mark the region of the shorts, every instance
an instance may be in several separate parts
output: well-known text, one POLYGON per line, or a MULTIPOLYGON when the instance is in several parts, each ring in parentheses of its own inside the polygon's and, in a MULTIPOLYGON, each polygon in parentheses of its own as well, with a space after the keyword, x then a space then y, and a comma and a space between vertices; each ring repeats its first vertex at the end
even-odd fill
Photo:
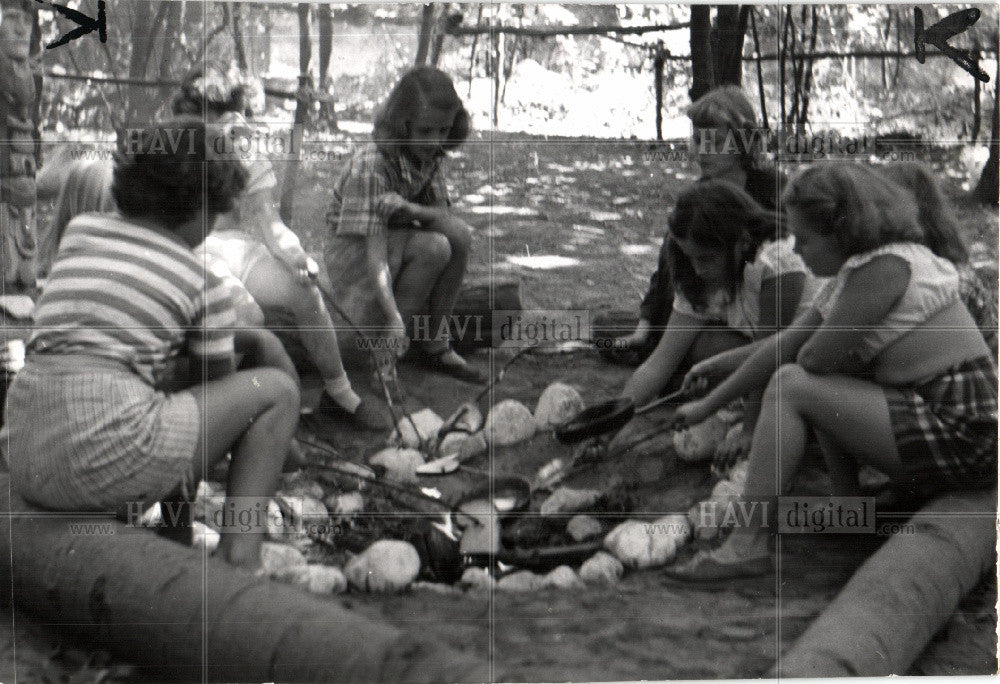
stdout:
POLYGON ((998 388, 997 371, 992 360, 985 356, 959 364, 926 383, 887 395, 891 422, 900 458, 910 485, 922 491, 938 489, 983 488, 997 486, 997 435, 998 423, 997 402, 998 388))
POLYGON ((0 439, 11 475, 12 486, 25 500, 42 507, 60 510, 114 510, 131 501, 154 503, 183 486, 194 492, 194 458, 201 425, 196 399, 190 391, 167 394, 156 390, 131 370, 102 359, 96 364, 87 363, 90 357, 66 357, 56 359, 30 358, 8 389, 5 424, 0 439))

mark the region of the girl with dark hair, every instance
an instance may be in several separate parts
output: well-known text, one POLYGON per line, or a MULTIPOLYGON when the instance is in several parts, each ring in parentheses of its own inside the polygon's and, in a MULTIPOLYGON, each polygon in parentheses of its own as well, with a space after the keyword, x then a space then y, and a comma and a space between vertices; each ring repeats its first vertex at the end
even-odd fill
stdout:
POLYGON ((959 297, 959 280, 954 264, 925 247, 916 204, 908 192, 862 165, 828 163, 807 168, 791 182, 784 199, 797 251, 817 276, 833 276, 816 297, 812 306, 785 330, 768 341, 735 372, 707 396, 679 407, 674 418, 680 424, 696 424, 736 397, 766 386, 752 443, 741 509, 761 512, 732 531, 721 547, 697 553, 690 561, 667 569, 676 578, 703 580, 768 573, 775 567, 769 541, 779 496, 784 494, 802 461, 809 433, 816 434, 827 462, 835 496, 859 495, 858 470, 862 464, 875 468, 912 495, 929 495, 943 490, 996 487, 997 477, 997 364, 959 297))
POLYGON ((204 122, 185 117, 134 133, 116 158, 111 192, 120 213, 80 215, 70 221, 35 313, 36 328, 28 344, 25 364, 12 383, 7 397, 5 425, 0 437, 14 489, 32 504, 59 510, 125 510, 167 499, 184 501, 211 466, 232 453, 227 492, 237 522, 243 509, 252 515, 249 528, 224 523, 218 552, 232 564, 256 568, 267 525, 253 514, 274 492, 298 417, 299 397, 293 366, 276 338, 266 330, 233 330, 234 316, 221 281, 193 253, 215 216, 232 208, 233 199, 244 187, 246 175, 239 163, 211 157, 204 122), (157 388, 168 365, 184 349, 191 358, 198 384, 184 391, 166 392, 157 388), (241 353, 252 370, 233 372, 234 353, 241 353))
POLYGON ((335 291, 351 316, 364 330, 385 329, 395 354, 402 355, 412 335, 415 343, 409 355, 424 366, 469 382, 486 382, 483 374, 471 366, 449 346, 447 319, 454 307, 465 272, 471 244, 471 228, 452 214, 441 167, 446 153, 458 147, 469 134, 469 117, 448 76, 433 67, 419 67, 405 74, 392 91, 375 119, 372 139, 350 159, 336 183, 327 216, 329 231, 325 252, 326 265, 335 291))
POLYGON ((762 208, 743 190, 724 180, 701 181, 681 195, 668 221, 667 260, 675 294, 673 309, 661 339, 652 354, 634 373, 622 391, 638 405, 650 401, 663 389, 685 361, 708 359, 701 366, 698 377, 722 377, 737 367, 768 336, 788 325, 798 310, 809 304, 817 285, 802 260, 793 251, 792 239, 785 237, 777 214, 762 208))
POLYGON ((246 190, 237 198, 231 211, 219 216, 212 231, 199 250, 217 264, 223 264, 247 291, 239 299, 252 298, 261 309, 265 324, 277 330, 291 329, 323 380, 324 390, 319 406, 321 415, 341 418, 360 428, 376 431, 389 429, 388 419, 355 392, 343 366, 335 326, 319 290, 314 281, 316 264, 305 252, 298 238, 282 221, 275 210, 273 194, 277 181, 265 151, 250 149, 244 156, 244 143, 253 140, 246 116, 251 114, 262 94, 259 84, 234 70, 226 70, 213 64, 195 69, 187 75, 171 104, 174 113, 203 117, 228 129, 223 149, 248 158, 243 162, 250 176, 246 190))
MULTIPOLYGON (((691 147, 700 167, 702 180, 713 179, 727 180, 741 188, 765 209, 776 210, 784 178, 778 169, 765 163, 760 153, 766 141, 761 136, 761 130, 752 106, 741 89, 735 86, 722 86, 707 93, 688 108, 687 113, 693 128, 691 147)), ((668 240, 665 236, 659 255, 657 269, 651 277, 647 291, 640 304, 638 322, 631 334, 616 339, 603 355, 610 361, 636 365, 646 358, 656 346, 670 315, 673 297, 667 252, 668 240)))

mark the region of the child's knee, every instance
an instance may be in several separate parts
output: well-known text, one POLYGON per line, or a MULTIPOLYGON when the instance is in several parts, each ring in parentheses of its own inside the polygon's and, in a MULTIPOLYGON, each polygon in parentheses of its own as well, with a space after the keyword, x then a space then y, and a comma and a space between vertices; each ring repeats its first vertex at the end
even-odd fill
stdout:
POLYGON ((472 229, 470 225, 460 219, 453 217, 447 217, 444 233, 447 236, 453 252, 468 252, 471 246, 472 238, 472 229))
POLYGON ((765 393, 765 398, 776 399, 779 395, 784 400, 797 400, 802 398, 804 391, 808 389, 812 375, 797 363, 787 363, 780 366, 773 375, 765 393))
POLYGON ((262 368, 254 371, 255 379, 255 384, 266 390, 272 406, 291 411, 297 416, 300 403, 300 393, 296 380, 281 370, 274 368, 262 368))
POLYGON ((442 267, 451 259, 452 251, 448 237, 440 233, 434 232, 418 233, 412 240, 416 258, 423 262, 438 265, 442 267))

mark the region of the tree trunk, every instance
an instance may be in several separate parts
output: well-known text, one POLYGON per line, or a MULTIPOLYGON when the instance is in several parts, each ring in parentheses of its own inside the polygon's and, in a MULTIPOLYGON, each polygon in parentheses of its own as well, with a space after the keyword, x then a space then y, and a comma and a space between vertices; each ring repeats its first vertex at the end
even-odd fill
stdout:
POLYGON ((710 43, 712 47, 715 85, 742 85, 742 52, 750 6, 722 5, 717 8, 716 21, 711 33, 710 43))
POLYGON ((416 55, 414 62, 415 66, 424 66, 427 62, 434 24, 434 19, 435 9, 433 3, 427 3, 423 5, 421 13, 421 21, 418 38, 418 43, 416 55))
POLYGON ((494 83, 492 121, 494 127, 498 126, 498 117, 501 98, 501 82, 505 57, 505 34, 495 34, 495 49, 493 69, 493 77, 494 83))
POLYGON ((750 14, 750 18, 753 36, 756 61, 756 67, 761 113, 762 123, 765 130, 769 130, 769 125, 766 107, 766 100, 765 96, 760 45, 755 16, 755 10, 751 9, 750 14))
MULTIPOLYGON (((804 127, 808 120, 808 111, 812 81, 813 57, 809 56, 806 63, 801 106, 800 126, 803 128, 802 132, 804 133, 804 127)), ((815 52, 818 32, 818 13, 816 5, 810 5, 812 24, 809 52, 810 55, 815 52)))
POLYGON ((297 5, 299 36, 299 55, 300 69, 298 89, 296 95, 296 107, 292 132, 291 143, 293 158, 288 163, 283 182, 279 213, 282 220, 289 226, 293 226, 294 195, 298 172, 305 126, 309 118, 309 110, 312 102, 311 93, 314 85, 310 71, 311 52, 310 23, 310 5, 305 2, 297 5))
MULTIPOLYGON (((41 126, 41 108, 43 81, 43 71, 39 69, 33 72, 35 91, 34 103, 31 109, 33 125, 32 136, 34 140, 34 153, 36 168, 41 168, 43 162, 42 155, 40 130, 41 126)), ((40 58, 42 50, 41 41, 41 31, 37 4, 32 10, 32 25, 29 46, 29 53, 32 58, 40 58)))
POLYGON ((971 195, 974 200, 982 204, 997 206, 1000 202, 1000 121, 997 116, 1000 111, 1000 60, 998 60, 997 75, 994 84, 995 95, 991 126, 991 134, 989 146, 989 157, 983 169, 979 180, 971 195))
MULTIPOLYGON (((468 80, 468 98, 472 98, 472 86, 474 75, 475 59, 478 42, 478 38, 479 34, 478 33, 473 36, 472 44, 470 50, 468 80)), ((483 6, 481 3, 478 9, 476 24, 478 26, 482 19, 483 10, 483 6)))
MULTIPOLYGON (((973 143, 977 142, 981 126, 981 81, 977 78, 973 77, 974 86, 973 99, 973 115, 971 137, 973 143)), ((980 51, 978 43, 976 43, 972 52, 972 57, 976 68, 979 69, 980 51)))
POLYGON ((662 128, 663 118, 663 76, 665 61, 665 50, 661 42, 657 47, 653 61, 655 105, 656 109, 655 114, 656 138, 659 141, 663 140, 662 128))
POLYGON ((689 96, 692 102, 696 101, 715 86, 712 53, 710 15, 711 7, 707 5, 691 5, 690 43, 692 72, 692 85, 689 91, 689 96))
POLYGON ((242 10, 240 2, 229 2, 232 18, 232 30, 234 45, 234 51, 238 67, 244 74, 249 70, 242 30, 242 10))
POLYGON ((325 122, 330 130, 334 131, 338 130, 332 80, 329 74, 329 69, 332 53, 333 25, 333 16, 331 4, 324 3, 317 5, 317 14, 319 34, 319 78, 320 90, 324 97, 320 104, 319 118, 325 122))

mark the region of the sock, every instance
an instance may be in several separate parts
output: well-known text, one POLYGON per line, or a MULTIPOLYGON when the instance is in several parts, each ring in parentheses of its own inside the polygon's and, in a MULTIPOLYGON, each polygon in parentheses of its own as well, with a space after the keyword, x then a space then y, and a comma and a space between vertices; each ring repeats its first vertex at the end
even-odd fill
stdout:
POLYGON ((361 403, 361 399, 353 390, 349 380, 346 375, 342 375, 337 378, 325 380, 324 385, 325 390, 336 403, 349 412, 353 413, 361 403))

